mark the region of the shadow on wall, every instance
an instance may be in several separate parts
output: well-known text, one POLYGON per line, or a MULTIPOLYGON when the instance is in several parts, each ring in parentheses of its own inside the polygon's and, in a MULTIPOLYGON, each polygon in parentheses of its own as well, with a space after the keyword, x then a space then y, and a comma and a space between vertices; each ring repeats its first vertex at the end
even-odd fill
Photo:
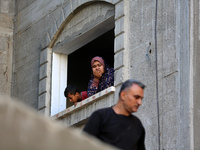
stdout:
POLYGON ((10 98, 0 95, 0 128, 1 126, 0 135, 0 141, 1 149, 5 150, 9 149, 10 150, 14 150, 18 149, 23 150, 31 149, 36 150, 66 150, 96 150, 102 150, 102 147, 105 150, 117 149, 107 145, 106 145, 99 141, 81 132, 81 130, 73 128, 67 128, 61 124, 39 114, 35 111, 21 103, 10 98))

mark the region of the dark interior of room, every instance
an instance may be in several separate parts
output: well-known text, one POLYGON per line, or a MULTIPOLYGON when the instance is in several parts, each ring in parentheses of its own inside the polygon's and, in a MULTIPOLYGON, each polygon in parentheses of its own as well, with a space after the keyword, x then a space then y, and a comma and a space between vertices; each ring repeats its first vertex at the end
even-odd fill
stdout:
MULTIPOLYGON (((96 56, 101 56, 106 62, 109 66, 113 68, 114 66, 114 29, 111 29, 111 30, 100 36, 89 43, 85 45, 69 55, 68 56, 68 79, 67 83, 76 85, 79 89, 81 91, 87 91, 88 82, 89 82, 91 75, 91 65, 90 63, 92 58, 96 56)), ((71 106, 72 104, 69 102, 68 101, 67 107, 71 106)))

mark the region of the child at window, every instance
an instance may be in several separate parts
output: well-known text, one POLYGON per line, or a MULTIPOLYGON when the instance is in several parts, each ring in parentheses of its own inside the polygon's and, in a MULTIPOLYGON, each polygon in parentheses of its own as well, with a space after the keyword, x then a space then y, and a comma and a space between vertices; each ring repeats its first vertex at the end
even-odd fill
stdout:
POLYGON ((94 95, 94 94, 107 88, 114 85, 114 69, 109 67, 105 62, 103 58, 98 56, 95 56, 91 61, 91 67, 92 69, 91 78, 88 84, 88 89, 87 91, 88 97, 94 95))
POLYGON ((68 99, 69 99, 70 102, 74 103, 75 107, 77 104, 77 103, 87 98, 88 98, 87 93, 87 91, 84 91, 80 92, 78 88, 74 85, 68 85, 65 90, 64 93, 65 97, 68 99))

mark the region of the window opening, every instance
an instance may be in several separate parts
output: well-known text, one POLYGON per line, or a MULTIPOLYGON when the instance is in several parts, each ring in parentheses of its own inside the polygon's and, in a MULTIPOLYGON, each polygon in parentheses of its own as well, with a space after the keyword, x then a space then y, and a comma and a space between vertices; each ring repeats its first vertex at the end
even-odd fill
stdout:
MULTIPOLYGON (((91 77, 91 70, 90 63, 92 58, 96 56, 101 56, 106 62, 109 66, 113 68, 114 66, 114 29, 112 29, 85 45, 74 52, 68 55, 68 63, 67 80, 67 84, 72 84, 76 85, 79 89, 81 91, 87 91, 87 89, 88 83, 91 77)), ((67 100, 66 107, 70 107, 74 104, 68 101, 70 100, 67 100)))

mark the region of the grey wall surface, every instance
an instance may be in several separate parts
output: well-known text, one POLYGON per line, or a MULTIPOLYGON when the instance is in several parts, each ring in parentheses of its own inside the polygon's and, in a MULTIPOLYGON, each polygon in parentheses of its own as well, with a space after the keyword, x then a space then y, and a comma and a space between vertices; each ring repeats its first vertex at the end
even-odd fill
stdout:
POLYGON ((160 121, 160 147, 163 149, 190 149, 190 140, 191 136, 189 124, 190 124, 190 118, 189 114, 190 110, 189 91, 189 76, 190 78, 189 69, 189 8, 188 1, 172 1, 164 0, 158 2, 157 31, 157 43, 158 63, 157 61, 158 69, 158 90, 159 110, 159 114, 157 114, 156 85, 155 39, 155 1, 130 1, 129 14, 130 14, 129 19, 129 48, 130 53, 129 58, 130 64, 129 68, 130 78, 135 78, 143 82, 147 87, 145 91, 145 96, 143 104, 139 111, 138 115, 142 120, 147 131, 146 140, 147 145, 151 147, 150 149, 156 149, 158 146, 158 116, 160 121), (150 42, 151 43, 150 50, 151 48, 151 53, 147 51, 150 42), (150 59, 146 56, 147 53, 150 59))
POLYGON ((199 129, 200 119, 200 91, 199 93, 200 85, 200 58, 200 34, 199 35, 200 24, 199 20, 200 14, 199 1, 191 1, 190 8, 190 15, 191 19, 190 24, 190 60, 191 68, 190 73, 192 81, 191 80, 191 84, 190 91, 191 89, 190 101, 193 101, 193 106, 191 110, 190 115, 192 118, 191 126, 193 126, 193 133, 194 133, 193 137, 194 139, 193 144, 194 149, 200 149, 200 133, 199 129))
POLYGON ((11 84, 12 66, 12 61, 13 43, 13 27, 14 9, 14 1, 10 0, 0 0, 0 93, 3 93, 7 95, 10 95, 11 89, 11 84))
POLYGON ((15 53, 13 61, 14 65, 13 88, 13 96, 21 99, 25 103, 37 109, 38 105, 38 97, 39 75, 39 70, 40 52, 43 48, 41 42, 45 37, 45 35, 50 27, 53 23, 61 9, 62 8, 58 5, 63 3, 60 1, 36 1, 17 1, 16 10, 16 20, 14 23, 15 27, 14 38, 15 49, 15 53))

